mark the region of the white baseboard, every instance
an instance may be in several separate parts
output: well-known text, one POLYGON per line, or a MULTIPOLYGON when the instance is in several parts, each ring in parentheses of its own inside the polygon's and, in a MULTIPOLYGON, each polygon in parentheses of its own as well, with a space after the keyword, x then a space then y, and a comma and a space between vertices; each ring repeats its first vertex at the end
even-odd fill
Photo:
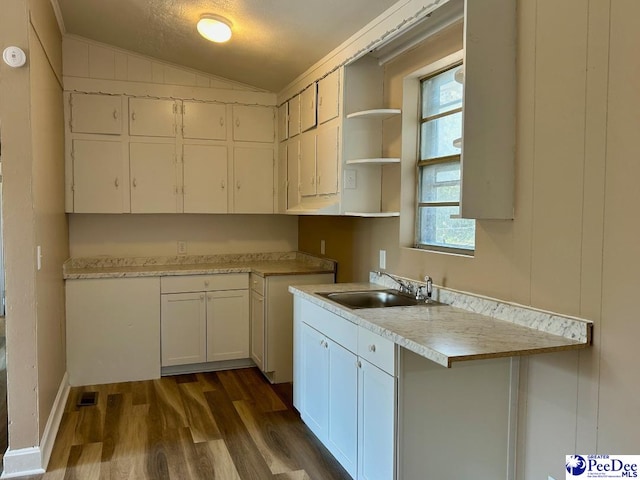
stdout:
POLYGON ((42 455, 42 468, 46 470, 48 464, 64 411, 70 390, 70 385, 68 379, 68 373, 65 372, 59 388, 40 442, 40 447, 42 455))
POLYGON ((29 447, 15 450, 8 449, 3 458, 4 468, 0 479, 14 478, 31 475, 44 474, 48 464, 70 390, 67 373, 65 373, 60 385, 40 442, 40 446, 29 447))
POLYGON ((42 466, 41 449, 37 446, 14 450, 8 449, 3 458, 4 469, 0 479, 14 478, 30 475, 42 474, 46 472, 42 466))

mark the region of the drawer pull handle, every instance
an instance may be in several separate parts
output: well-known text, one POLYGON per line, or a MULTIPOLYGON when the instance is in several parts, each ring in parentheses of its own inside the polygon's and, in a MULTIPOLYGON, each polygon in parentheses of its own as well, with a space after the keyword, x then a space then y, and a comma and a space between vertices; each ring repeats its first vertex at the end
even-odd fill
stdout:
POLYGON ((209 280, 205 280, 204 283, 205 287, 208 287, 210 283, 209 280))
POLYGON ((114 109, 113 114, 113 118, 117 120, 119 115, 117 109, 114 109))
POLYGON ((369 344, 368 350, 373 353, 377 352, 376 351, 376 345, 374 344, 370 345, 369 344))
POLYGON ((358 368, 362 368, 362 364, 360 360, 357 361, 357 366, 358 368))

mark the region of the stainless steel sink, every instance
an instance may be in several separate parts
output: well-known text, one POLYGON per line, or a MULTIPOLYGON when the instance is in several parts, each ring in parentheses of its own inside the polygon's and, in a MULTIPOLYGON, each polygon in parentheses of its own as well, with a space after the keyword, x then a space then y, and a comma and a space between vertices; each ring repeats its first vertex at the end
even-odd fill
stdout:
POLYGON ((375 308, 405 306, 435 306, 444 304, 431 300, 418 300, 410 296, 401 293, 395 290, 368 290, 364 291, 337 292, 321 293, 316 293, 346 307, 353 309, 375 308))

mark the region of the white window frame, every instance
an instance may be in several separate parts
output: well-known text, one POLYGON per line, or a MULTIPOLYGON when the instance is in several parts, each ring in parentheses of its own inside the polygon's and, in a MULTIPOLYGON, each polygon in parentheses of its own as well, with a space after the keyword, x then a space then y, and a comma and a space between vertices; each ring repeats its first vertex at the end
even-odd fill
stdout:
POLYGON ((460 50, 449 55, 445 56, 414 72, 405 77, 403 83, 403 106, 402 113, 403 135, 402 146, 401 191, 400 241, 403 246, 417 250, 457 254, 468 256, 473 256, 476 250, 436 246, 417 245, 418 183, 418 170, 417 166, 420 152, 421 106, 421 80, 463 62, 464 56, 464 51, 460 50))

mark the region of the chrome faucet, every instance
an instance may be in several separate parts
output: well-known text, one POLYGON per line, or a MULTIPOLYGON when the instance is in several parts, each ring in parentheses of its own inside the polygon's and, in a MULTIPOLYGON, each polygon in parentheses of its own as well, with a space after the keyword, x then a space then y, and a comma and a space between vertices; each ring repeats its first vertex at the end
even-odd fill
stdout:
POLYGON ((381 276, 387 276, 399 285, 399 291, 405 293, 412 295, 417 295, 416 288, 410 283, 402 280, 386 272, 382 271, 375 271, 376 275, 381 276))

